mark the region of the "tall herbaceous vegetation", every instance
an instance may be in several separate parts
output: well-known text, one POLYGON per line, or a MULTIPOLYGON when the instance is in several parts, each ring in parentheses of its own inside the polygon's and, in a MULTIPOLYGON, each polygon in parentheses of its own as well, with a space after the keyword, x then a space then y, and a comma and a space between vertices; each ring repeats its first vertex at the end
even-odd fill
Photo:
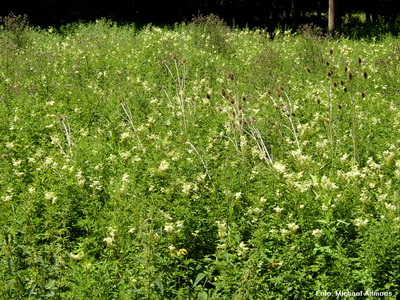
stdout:
POLYGON ((399 287, 400 208, 399 95, 399 40, 390 36, 369 40, 354 40, 324 36, 317 27, 307 26, 295 33, 276 30, 273 36, 262 30, 231 29, 215 16, 197 18, 188 25, 177 25, 172 29, 149 26, 139 29, 102 20, 89 24, 75 24, 59 29, 39 30, 25 26, 24 18, 4 25, 0 33, 0 167, 0 225, 1 294, 10 299, 34 298, 79 299, 260 299, 316 298, 316 291, 375 291, 395 294, 399 287))

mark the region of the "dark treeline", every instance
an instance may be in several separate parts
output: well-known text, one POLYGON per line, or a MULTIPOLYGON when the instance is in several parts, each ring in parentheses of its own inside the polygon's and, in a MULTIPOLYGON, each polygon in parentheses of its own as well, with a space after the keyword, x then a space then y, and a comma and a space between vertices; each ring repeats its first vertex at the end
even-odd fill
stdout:
MULTIPOLYGON (((62 1, 52 0, 18 0, 10 1, 4 0, 0 7, 0 16, 5 16, 12 12, 16 15, 27 15, 31 25, 40 26, 58 26, 77 21, 90 21, 102 18, 106 18, 120 22, 134 22, 138 24, 169 24, 191 20, 193 16, 215 14, 227 21, 230 25, 245 26, 254 26, 274 28, 278 26, 296 26, 302 23, 311 23, 326 26, 328 7, 328 0, 200 0, 179 0, 171 1, 149 0, 66 0, 62 1)), ((366 12, 367 19, 372 22, 382 21, 389 22, 396 20, 400 14, 400 0, 337 0, 340 16, 344 17, 350 13, 357 12, 366 12)))

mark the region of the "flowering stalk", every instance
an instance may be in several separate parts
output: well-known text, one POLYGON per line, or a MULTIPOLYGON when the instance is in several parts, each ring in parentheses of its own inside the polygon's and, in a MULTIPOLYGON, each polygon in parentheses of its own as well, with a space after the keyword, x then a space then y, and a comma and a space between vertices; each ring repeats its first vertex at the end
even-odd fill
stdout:
POLYGON ((204 160, 198 151, 193 144, 189 141, 186 142, 186 143, 191 146, 191 147, 199 157, 206 172, 208 178, 211 180, 211 177, 207 166, 204 160))
MULTIPOLYGON (((184 65, 186 61, 184 58, 178 65, 177 57, 176 53, 173 53, 172 56, 174 63, 175 71, 175 75, 164 59, 162 63, 166 68, 170 76, 171 76, 175 83, 176 97, 178 101, 178 104, 182 114, 185 133, 187 130, 187 121, 186 114, 185 99, 184 94, 186 82, 187 73, 187 69, 184 65), (179 64, 183 66, 180 72, 179 64)), ((170 103, 173 104, 165 88, 164 91, 170 103)))
POLYGON ((72 155, 72 144, 70 134, 71 130, 70 128, 70 124, 66 116, 61 116, 61 114, 58 118, 62 124, 63 126, 62 130, 66 136, 67 144, 69 148, 70 155, 72 155))
POLYGON ((137 130, 133 122, 132 113, 130 107, 120 99, 118 99, 119 102, 125 114, 124 118, 131 126, 133 130, 140 145, 142 146, 142 144, 140 139, 137 133, 137 130))

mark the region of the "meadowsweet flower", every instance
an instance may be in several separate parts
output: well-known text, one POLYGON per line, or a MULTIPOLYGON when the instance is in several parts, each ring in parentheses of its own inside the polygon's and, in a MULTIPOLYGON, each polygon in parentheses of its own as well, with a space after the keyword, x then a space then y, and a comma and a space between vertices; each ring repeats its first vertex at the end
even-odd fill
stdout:
POLYGON ((299 228, 300 227, 296 224, 294 223, 290 223, 288 224, 287 225, 287 226, 291 232, 296 232, 299 228))
POLYGON ((380 189, 378 189, 378 193, 376 195, 378 201, 380 202, 385 200, 388 196, 388 194, 382 194, 382 190, 380 189))
POLYGON ((54 162, 52 157, 45 157, 44 162, 44 166, 48 166, 53 164, 54 162))
POLYGON ((367 193, 366 189, 363 189, 360 195, 360 201, 364 203, 368 202, 370 199, 369 195, 367 193))
POLYGON ((21 165, 22 161, 20 160, 14 160, 13 158, 12 163, 14 167, 19 167, 21 165))
POLYGON ((240 257, 242 255, 249 250, 249 247, 243 242, 241 242, 238 247, 238 248, 237 252, 240 257))
POLYGON ((82 137, 87 137, 88 135, 88 131, 82 128, 81 128, 79 132, 82 137))
POLYGON ((389 203, 385 203, 385 205, 386 209, 394 211, 398 210, 397 209, 396 205, 389 203))
POLYGON ((178 228, 182 228, 183 226, 183 221, 178 221, 175 223, 175 227, 178 228))
POLYGON ((131 133, 129 132, 123 132, 120 136, 121 141, 124 141, 130 138, 131 138, 131 133))
POLYGON ((323 189, 328 190, 334 190, 338 188, 336 184, 331 181, 330 180, 327 176, 323 175, 321 178, 321 182, 320 184, 323 189))
POLYGON ((296 150, 293 150, 290 152, 293 157, 298 163, 303 164, 304 164, 308 163, 311 159, 310 157, 302 154, 300 149, 296 150))
POLYGON ((122 179, 122 183, 126 183, 129 182, 129 174, 125 174, 127 173, 123 174, 122 179))
POLYGON ((285 173, 286 168, 284 164, 283 166, 283 164, 279 162, 275 162, 273 165, 273 167, 277 172, 282 174, 285 173))
POLYGON ((7 149, 11 149, 15 147, 15 144, 12 142, 7 142, 5 146, 6 146, 7 149))
POLYGON ((158 169, 160 172, 164 172, 168 170, 170 165, 167 161, 163 160, 160 164, 158 169))
POLYGON ((346 152, 341 158, 340 156, 340 161, 343 163, 347 162, 349 157, 349 156, 346 152))
POLYGON ((51 201, 54 205, 55 201, 56 203, 57 197, 54 193, 55 192, 47 191, 49 192, 45 192, 44 196, 45 200, 51 200, 51 201))
POLYGON ((105 241, 108 247, 109 246, 114 246, 114 238, 110 236, 103 239, 103 241, 105 241))
POLYGON ((183 182, 182 189, 182 193, 186 195, 189 195, 192 187, 193 186, 189 183, 185 182, 184 184, 183 182))
POLYGON ((227 245, 224 243, 220 243, 222 244, 217 244, 217 249, 221 249, 221 250, 225 249, 227 245))
POLYGON ((100 181, 95 180, 95 182, 94 180, 90 186, 91 187, 96 190, 102 190, 103 187, 101 183, 100 182, 100 181))
POLYGON ((4 196, 3 197, 3 201, 6 202, 13 200, 12 199, 12 195, 6 195, 4 196))
POLYGON ((329 141, 326 139, 325 139, 321 141, 317 141, 316 143, 316 147, 321 150, 325 150, 327 148, 329 141))
POLYGON ((175 231, 174 230, 174 224, 172 223, 167 223, 164 227, 164 229, 167 233, 175 231))
POLYGON ((238 193, 234 193, 236 194, 234 195, 236 200, 238 200, 242 198, 242 192, 236 192, 238 193))
POLYGON ((396 160, 395 165, 397 168, 400 168, 400 160, 396 160))
POLYGON ((216 221, 218 228, 218 234, 220 238, 222 238, 226 237, 228 233, 227 232, 226 222, 224 221, 216 221))
POLYGON ((373 159, 372 157, 369 157, 367 161, 367 166, 372 170, 379 170, 381 167, 381 165, 376 163, 373 159))
POLYGON ((286 229, 281 229, 280 231, 281 235, 286 236, 291 234, 291 231, 286 229))
POLYGON ((76 260, 74 261, 80 260, 84 257, 84 253, 82 252, 80 252, 76 254, 74 253, 70 253, 70 257, 74 260, 76 260))
POLYGON ((279 214, 280 213, 285 209, 283 208, 282 208, 278 206, 272 209, 274 210, 274 211, 279 214))
POLYGON ((322 229, 316 229, 312 231, 312 235, 316 238, 318 239, 321 238, 324 233, 322 229))
POLYGON ((354 179, 358 177, 362 177, 366 176, 362 173, 360 171, 357 166, 353 165, 350 172, 344 173, 344 178, 348 180, 349 181, 354 179))
POLYGON ((369 219, 364 219, 358 218, 354 220, 354 225, 357 227, 361 228, 366 227, 369 222, 369 219))

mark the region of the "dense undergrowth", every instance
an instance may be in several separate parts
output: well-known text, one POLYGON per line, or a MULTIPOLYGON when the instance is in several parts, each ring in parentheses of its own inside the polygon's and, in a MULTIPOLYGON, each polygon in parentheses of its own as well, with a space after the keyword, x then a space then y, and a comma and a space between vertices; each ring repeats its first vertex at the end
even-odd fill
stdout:
POLYGON ((315 299, 325 292, 362 292, 388 293, 386 299, 394 299, 400 288, 400 196, 400 102, 400 40, 388 35, 378 39, 358 40, 326 36, 313 26, 306 26, 296 33, 276 31, 272 37, 262 30, 231 29, 214 16, 170 29, 148 26, 140 30, 102 20, 92 24, 72 25, 56 32, 29 28, 21 18, 0 31, 0 234, 0 294, 5 299, 315 299))

